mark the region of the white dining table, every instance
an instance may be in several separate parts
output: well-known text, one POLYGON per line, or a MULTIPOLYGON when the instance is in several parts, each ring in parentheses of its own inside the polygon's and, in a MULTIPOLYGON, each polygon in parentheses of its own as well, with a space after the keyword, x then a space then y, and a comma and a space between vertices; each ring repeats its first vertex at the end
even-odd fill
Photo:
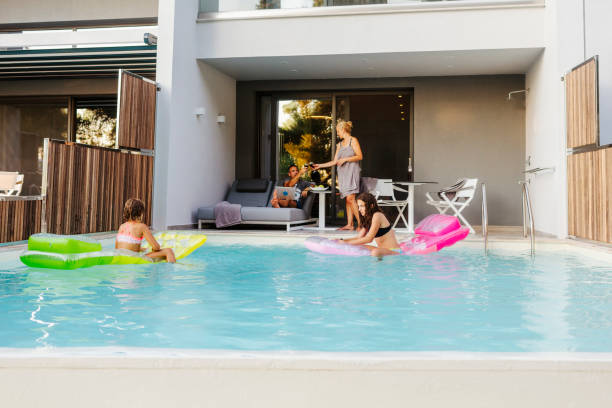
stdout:
POLYGON ((429 184, 437 184, 437 182, 429 181, 390 181, 386 183, 389 183, 404 186, 408 188, 408 195, 407 199, 408 203, 407 205, 408 211, 408 224, 406 227, 407 232, 412 233, 414 232, 414 201, 415 187, 417 186, 429 184))

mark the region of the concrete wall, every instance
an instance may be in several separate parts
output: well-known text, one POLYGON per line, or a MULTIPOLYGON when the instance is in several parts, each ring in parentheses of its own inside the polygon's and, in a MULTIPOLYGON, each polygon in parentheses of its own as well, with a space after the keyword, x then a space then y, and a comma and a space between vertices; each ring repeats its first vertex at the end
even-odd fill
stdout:
POLYGON ((28 24, 34 26, 43 26, 60 22, 77 22, 101 20, 126 20, 149 19, 154 20, 157 16, 158 0, 132 0, 128 1, 118 0, 106 0, 102 2, 93 0, 57 0, 51 1, 29 0, 1 0, 0 5, 0 28, 15 25, 19 26, 28 24))
POLYGON ((155 228, 162 229, 172 226, 182 226, 194 223, 196 209, 203 205, 212 205, 223 199, 229 185, 234 178, 235 142, 235 106, 236 91, 233 79, 203 63, 197 63, 195 52, 195 17, 198 9, 198 0, 164 0, 160 4, 157 80, 162 90, 158 93, 156 125, 156 156, 154 174, 153 224, 155 228), (202 106, 207 111, 201 118, 195 117, 194 110, 202 106), (226 115, 226 124, 216 124, 216 114, 226 115))
POLYGON ((588 58, 594 55, 599 55, 600 129, 600 139, 602 144, 612 144, 612 115, 608 114, 612 111, 612 32, 609 28, 610 18, 612 15, 612 2, 605 0, 590 0, 584 3, 585 7, 585 18, 584 57, 588 58))
POLYGON ((527 99, 526 134, 526 158, 531 157, 531 164, 525 167, 555 167, 555 172, 529 177, 534 211, 535 224, 537 230, 563 237, 567 236, 566 126, 564 84, 560 79, 566 72, 586 59, 596 54, 600 54, 600 130, 602 138, 612 139, 612 118, 606 113, 612 109, 612 38, 607 27, 612 5, 604 0, 568 0, 561 2, 547 1, 544 25, 546 29, 545 36, 546 50, 526 73, 526 85, 530 90, 527 99))
POLYGON ((323 8, 301 11, 275 10, 268 12, 253 12, 248 18, 205 21, 198 25, 198 55, 202 58, 258 57, 269 56, 320 55, 432 51, 537 48, 542 46, 542 22, 544 7, 537 2, 515 5, 495 3, 464 6, 459 2, 450 4, 406 5, 388 12, 373 12, 367 8, 352 8, 361 12, 342 13, 342 8, 328 9, 323 8))
MULTIPOLYGON (((246 82, 239 82, 237 86, 237 130, 236 177, 251 177, 257 174, 256 163, 256 150, 257 136, 255 112, 256 108, 256 91, 263 91, 341 89, 414 88, 414 180, 438 181, 440 187, 451 184, 460 176, 476 177, 487 183, 490 225, 521 225, 521 194, 517 182, 522 176, 525 147, 525 106, 522 97, 515 98, 509 103, 506 99, 507 92, 525 88, 524 76, 520 75, 504 76, 450 77, 435 77, 353 80, 246 82)), ((424 192, 433 188, 417 188, 415 217, 418 221, 433 210, 425 204, 424 192)), ((480 225, 481 197, 479 192, 467 212, 467 219, 480 225)), ((369 146, 362 146, 366 155, 369 146)))

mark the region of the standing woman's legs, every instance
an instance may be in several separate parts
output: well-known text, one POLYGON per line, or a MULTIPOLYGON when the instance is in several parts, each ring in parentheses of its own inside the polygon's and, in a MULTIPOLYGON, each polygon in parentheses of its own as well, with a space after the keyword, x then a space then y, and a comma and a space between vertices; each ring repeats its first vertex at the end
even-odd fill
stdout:
POLYGON ((347 221, 347 228, 354 229, 354 224, 353 217, 357 218, 358 224, 359 225, 358 209, 355 197, 355 194, 350 194, 346 196, 347 221))

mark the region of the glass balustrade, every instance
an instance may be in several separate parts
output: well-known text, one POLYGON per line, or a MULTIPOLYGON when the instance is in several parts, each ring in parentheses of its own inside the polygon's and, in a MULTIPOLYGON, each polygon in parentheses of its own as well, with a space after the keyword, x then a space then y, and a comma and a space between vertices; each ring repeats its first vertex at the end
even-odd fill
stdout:
MULTIPOLYGON (((208 13, 273 9, 297 9, 327 7, 344 6, 377 5, 383 4, 394 5, 409 4, 434 3, 444 3, 468 1, 474 0, 200 0, 199 7, 200 13, 208 13)), ((480 2, 489 3, 503 2, 505 3, 512 2, 512 0, 483 0, 480 2)))

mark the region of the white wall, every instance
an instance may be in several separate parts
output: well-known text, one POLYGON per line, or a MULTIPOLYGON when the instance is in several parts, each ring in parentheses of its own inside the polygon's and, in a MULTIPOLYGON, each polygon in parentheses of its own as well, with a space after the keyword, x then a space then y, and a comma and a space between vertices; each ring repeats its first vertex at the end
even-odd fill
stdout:
POLYGON ((158 0, 107 0, 103 1, 93 0, 57 0, 51 1, 29 0, 0 0, 0 26, 4 24, 34 24, 73 21, 114 20, 121 20, 146 18, 151 19, 157 16, 158 0))
POLYGON ((195 220, 195 213, 198 207, 217 203, 223 199, 229 184, 234 180, 235 152, 235 80, 203 63, 197 63, 195 48, 195 18, 198 8, 198 0, 159 0, 159 31, 157 80, 161 88, 158 97, 156 132, 156 150, 153 209, 153 226, 158 229, 192 224, 195 220), (196 107, 203 107, 206 111, 204 116, 197 118, 194 113, 196 107), (216 124, 216 114, 226 115, 226 124, 216 124))
POLYGON ((527 168, 555 166, 555 172, 532 177, 530 187, 535 215, 536 230, 563 237, 567 236, 567 214, 566 127, 564 84, 560 78, 576 65, 596 54, 600 54, 600 121, 602 134, 609 134, 612 130, 612 118, 606 114, 612 107, 612 37, 608 28, 612 7, 607 0, 590 0, 584 4, 582 0, 565 0, 561 2, 549 0, 546 4, 546 14, 543 22, 546 29, 546 50, 526 74, 526 86, 530 89, 527 99, 526 124, 526 157, 531 156, 531 163, 527 168), (583 11, 583 4, 589 5, 583 11))
POLYGON ((585 54, 587 59, 594 55, 599 55, 599 89, 600 93, 599 97, 600 109, 600 139, 603 144, 612 144, 612 115, 608 114, 612 111, 612 31, 610 28, 610 19, 612 16, 612 3, 608 0, 589 0, 585 2, 585 54))
POLYGON ((487 7, 468 8, 461 10, 446 10, 424 11, 410 10, 387 13, 371 13, 367 14, 277 18, 261 18, 263 11, 259 11, 258 18, 199 22, 197 28, 198 57, 211 58, 352 54, 463 50, 482 50, 528 48, 538 48, 542 46, 544 28, 542 24, 544 8, 538 4, 510 6, 502 9, 487 7))

